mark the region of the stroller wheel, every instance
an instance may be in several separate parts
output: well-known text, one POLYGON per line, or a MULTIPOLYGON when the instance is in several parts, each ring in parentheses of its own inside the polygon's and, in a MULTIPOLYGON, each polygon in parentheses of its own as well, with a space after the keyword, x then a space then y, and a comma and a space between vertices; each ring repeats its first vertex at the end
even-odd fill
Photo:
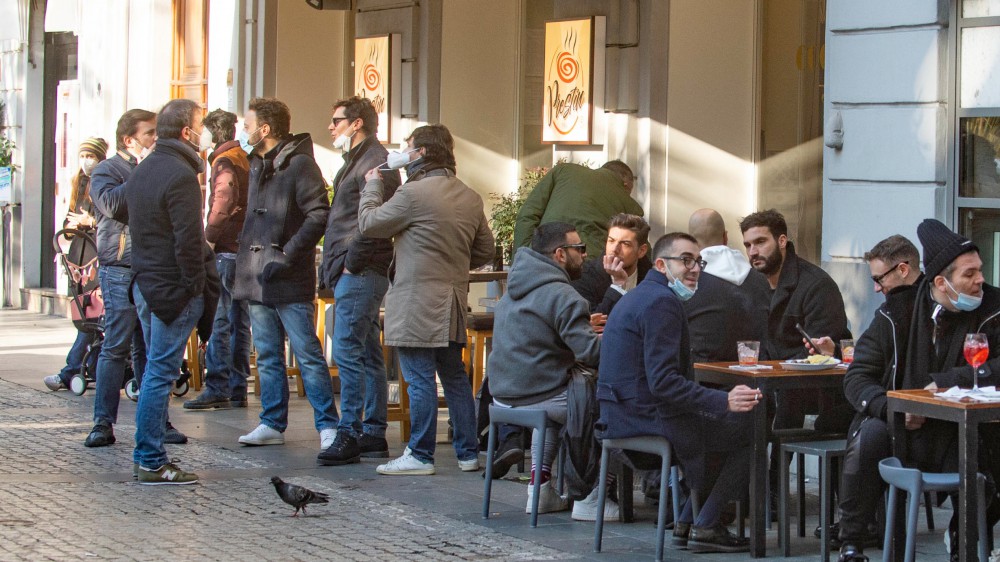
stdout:
POLYGON ((188 392, 189 388, 189 384, 187 380, 178 380, 174 387, 171 391, 173 395, 178 397, 183 396, 188 392))
POLYGON ((88 384, 85 374, 78 373, 73 375, 70 381, 70 389, 75 395, 80 396, 86 392, 88 384))
POLYGON ((127 397, 135 403, 138 399, 140 389, 137 382, 134 377, 126 382, 124 389, 127 397))

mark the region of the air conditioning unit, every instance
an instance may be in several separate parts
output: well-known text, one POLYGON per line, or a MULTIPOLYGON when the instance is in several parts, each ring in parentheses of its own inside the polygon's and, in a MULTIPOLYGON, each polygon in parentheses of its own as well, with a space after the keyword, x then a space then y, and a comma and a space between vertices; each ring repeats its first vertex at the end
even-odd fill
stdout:
POLYGON ((318 10, 353 10, 353 0, 306 0, 306 3, 310 6, 318 10))

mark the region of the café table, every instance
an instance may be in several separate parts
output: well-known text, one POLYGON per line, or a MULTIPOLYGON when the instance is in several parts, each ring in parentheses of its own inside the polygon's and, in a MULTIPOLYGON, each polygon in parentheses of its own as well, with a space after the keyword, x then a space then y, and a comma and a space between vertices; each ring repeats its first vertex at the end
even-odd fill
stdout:
MULTIPOLYGON (((759 389, 764 396, 775 390, 800 389, 841 389, 846 369, 833 366, 816 370, 790 370, 781 365, 781 361, 760 361, 760 365, 770 366, 772 369, 749 370, 733 369, 738 363, 730 362, 694 363, 694 372, 697 382, 727 386, 744 385, 759 389)), ((753 411, 753 457, 750 482, 750 535, 751 557, 758 558, 766 556, 766 531, 765 508, 767 500, 766 493, 768 473, 768 446, 771 433, 767 418, 765 403, 761 402, 753 411)))
MULTIPOLYGON (((977 542, 978 532, 976 515, 979 498, 977 488, 979 424, 1000 420, 1000 402, 956 401, 937 398, 931 391, 920 389, 892 391, 887 392, 889 429, 892 439, 894 455, 905 462, 906 458, 905 415, 911 414, 957 423, 960 483, 959 520, 959 538, 960 560, 964 562, 978 559, 977 542)), ((905 539, 902 527, 896 526, 894 559, 903 560, 905 539)), ((905 512, 897 509, 897 513, 905 512)))

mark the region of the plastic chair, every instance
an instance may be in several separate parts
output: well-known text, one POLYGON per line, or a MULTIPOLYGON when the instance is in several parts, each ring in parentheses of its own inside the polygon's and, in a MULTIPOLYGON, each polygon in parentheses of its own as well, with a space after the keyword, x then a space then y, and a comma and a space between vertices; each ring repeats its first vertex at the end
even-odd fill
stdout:
POLYGON ((639 436, 627 438, 602 440, 602 451, 599 481, 597 514, 595 526, 594 551, 601 552, 604 518, 604 511, 607 494, 607 480, 611 449, 618 449, 643 452, 661 456, 660 491, 658 511, 656 561, 661 561, 663 557, 665 534, 668 481, 671 490, 675 517, 680 514, 679 497, 679 485, 675 466, 672 474, 671 469, 671 458, 672 450, 669 441, 660 436, 639 436))
POLYGON ((789 515, 787 506, 789 495, 789 471, 788 466, 791 455, 797 453, 799 457, 799 526, 799 536, 804 536, 805 527, 804 518, 804 498, 803 481, 804 455, 814 455, 820 458, 820 477, 821 481, 820 498, 821 560, 829 557, 830 547, 828 534, 832 509, 832 483, 837 474, 834 468, 834 461, 841 459, 845 456, 847 443, 845 438, 835 440, 786 443, 781 445, 781 475, 780 479, 781 493, 779 500, 779 540, 785 557, 790 556, 789 515))
MULTIPOLYGON (((544 410, 525 408, 511 408, 489 405, 490 420, 485 477, 485 485, 482 517, 488 520, 491 498, 493 465, 497 440, 497 425, 504 423, 537 430, 544 436, 546 428, 551 427, 555 428, 560 426, 548 419, 544 410)), ((537 527, 538 511, 538 505, 540 497, 541 477, 535 477, 533 485, 533 497, 531 513, 531 528, 537 527)), ((533 465, 537 467, 542 466, 544 444, 533 453, 533 465)), ((558 489, 562 489, 562 451, 556 463, 560 467, 558 489)))
MULTIPOLYGON (((960 475, 956 473, 924 473, 917 469, 905 468, 897 457, 889 457, 879 462, 879 471, 882 479, 889 484, 889 494, 886 513, 886 527, 884 539, 883 561, 888 562, 891 558, 891 546, 895 520, 895 514, 898 489, 908 494, 906 528, 905 562, 914 562, 917 519, 919 514, 919 497, 926 492, 958 492, 960 485, 960 475)), ((980 560, 988 560, 988 533, 986 519, 986 503, 983 498, 985 489, 985 477, 980 473, 977 477, 980 497, 977 512, 979 535, 978 552, 980 560)), ((951 547, 958 548, 958 544, 951 547)))

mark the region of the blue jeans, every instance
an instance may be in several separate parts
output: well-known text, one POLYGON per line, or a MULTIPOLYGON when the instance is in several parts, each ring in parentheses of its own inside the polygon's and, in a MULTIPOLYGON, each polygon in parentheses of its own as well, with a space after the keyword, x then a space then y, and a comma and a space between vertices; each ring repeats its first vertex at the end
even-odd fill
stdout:
POLYGON ((249 375, 249 357, 251 345, 249 307, 246 301, 232 299, 232 291, 235 281, 235 254, 224 253, 217 255, 216 262, 221 282, 219 301, 213 324, 213 331, 206 348, 206 363, 205 392, 212 396, 237 399, 245 399, 247 394, 247 379, 249 375))
POLYGON ((306 394, 314 410, 314 421, 317 430, 337 428, 339 419, 334 400, 329 368, 324 358, 319 340, 315 332, 315 307, 312 301, 271 306, 254 303, 249 304, 253 339, 257 352, 257 365, 261 383, 261 423, 282 433, 287 427, 289 393, 288 389, 284 341, 287 333, 292 350, 299 365, 306 394))
POLYGON ((371 271, 356 274, 342 273, 335 290, 334 357, 338 367, 341 384, 341 417, 338 429, 359 437, 362 432, 377 437, 384 437, 387 425, 387 406, 388 392, 387 377, 380 337, 379 308, 388 288, 388 278, 371 271))
POLYGON ((147 347, 147 362, 136 412, 135 448, 133 454, 134 461, 144 468, 156 469, 170 461, 163 444, 170 394, 175 382, 179 377, 187 342, 204 309, 204 298, 200 295, 191 299, 177 318, 169 324, 164 323, 154 314, 137 286, 132 291, 147 347))
POLYGON ((131 270, 124 267, 107 266, 99 268, 99 276, 105 307, 105 328, 104 339, 96 368, 96 394, 94 408, 94 424, 117 424, 118 407, 128 359, 131 348, 133 372, 140 380, 146 364, 146 347, 135 307, 130 301, 128 292, 131 281, 131 270))
POLYGON ((475 405, 470 382, 462 360, 462 345, 451 341, 448 347, 432 348, 400 347, 398 351, 401 370, 407 384, 410 403, 411 433, 409 444, 412 456, 424 462, 433 462, 436 436, 438 402, 435 372, 441 380, 454 433, 453 445, 459 460, 470 460, 478 457, 475 405))
MULTIPOLYGON (((66 364, 59 374, 60 379, 65 386, 69 387, 69 382, 74 375, 80 372, 83 366, 83 360, 89 346, 94 340, 94 334, 80 331, 66 357, 66 364)), ((97 356, 92 354, 88 359, 90 373, 95 376, 97 356)))

